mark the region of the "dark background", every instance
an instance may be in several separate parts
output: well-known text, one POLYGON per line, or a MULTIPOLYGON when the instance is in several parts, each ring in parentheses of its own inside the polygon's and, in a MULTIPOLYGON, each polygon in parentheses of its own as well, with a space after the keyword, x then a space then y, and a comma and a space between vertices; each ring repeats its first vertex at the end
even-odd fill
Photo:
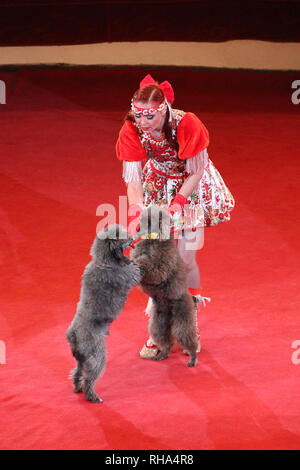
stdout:
POLYGON ((300 0, 281 1, 277 0, 229 1, 193 0, 51 0, 4 1, 0 1, 0 46, 74 44, 126 41, 204 41, 213 42, 240 39, 255 39, 272 41, 295 42, 300 41, 300 0))

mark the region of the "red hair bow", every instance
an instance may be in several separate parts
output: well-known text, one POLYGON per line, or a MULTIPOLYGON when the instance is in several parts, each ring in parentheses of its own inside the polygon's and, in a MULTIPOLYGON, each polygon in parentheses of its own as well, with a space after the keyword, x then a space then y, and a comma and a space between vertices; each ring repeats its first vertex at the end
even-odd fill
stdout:
POLYGON ((140 83, 140 88, 146 85, 153 84, 157 85, 161 89, 164 94, 165 97, 171 105, 174 101, 174 93, 173 89, 171 85, 168 81, 165 81, 160 84, 159 84, 154 80, 150 74, 148 74, 140 83))

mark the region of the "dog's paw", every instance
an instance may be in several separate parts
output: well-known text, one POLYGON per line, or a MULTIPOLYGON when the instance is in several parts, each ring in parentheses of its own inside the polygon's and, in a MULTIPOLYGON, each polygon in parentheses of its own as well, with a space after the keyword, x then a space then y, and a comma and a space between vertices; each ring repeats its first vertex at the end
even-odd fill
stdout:
POLYGON ((197 359, 191 359, 189 363, 186 365, 189 367, 193 367, 197 365, 197 359))
POLYGON ((82 393, 83 391, 83 383, 77 383, 76 385, 75 383, 73 387, 74 393, 82 393))
POLYGON ((154 357, 151 358, 152 360, 157 361, 163 360, 168 358, 169 354, 167 353, 160 353, 158 354, 154 357))
POLYGON ((103 401, 96 393, 92 393, 90 394, 89 394, 85 396, 86 400, 91 402, 94 403, 102 403, 103 401))

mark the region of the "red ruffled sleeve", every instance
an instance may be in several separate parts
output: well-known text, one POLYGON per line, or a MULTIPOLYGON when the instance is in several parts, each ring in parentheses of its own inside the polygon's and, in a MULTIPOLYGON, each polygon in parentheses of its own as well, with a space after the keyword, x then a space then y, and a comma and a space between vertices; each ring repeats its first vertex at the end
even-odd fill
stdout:
POLYGON ((196 156, 209 145, 209 135, 208 131, 204 125, 196 115, 192 113, 188 112, 183 117, 178 126, 177 131, 177 138, 179 146, 178 157, 183 160, 196 156))
POLYGON ((129 161, 141 161, 147 157, 146 151, 142 146, 139 139, 137 131, 132 122, 127 120, 122 127, 120 131, 116 146, 116 152, 118 160, 129 161))

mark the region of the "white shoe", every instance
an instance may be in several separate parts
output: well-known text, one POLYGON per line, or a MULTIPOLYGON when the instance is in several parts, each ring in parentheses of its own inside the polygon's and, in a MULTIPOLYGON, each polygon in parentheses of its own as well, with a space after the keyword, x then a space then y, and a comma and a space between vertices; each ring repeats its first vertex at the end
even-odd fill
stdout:
POLYGON ((150 359, 157 356, 160 351, 159 350, 157 346, 157 345, 154 344, 151 338, 149 338, 139 353, 141 358, 146 359, 150 359))

